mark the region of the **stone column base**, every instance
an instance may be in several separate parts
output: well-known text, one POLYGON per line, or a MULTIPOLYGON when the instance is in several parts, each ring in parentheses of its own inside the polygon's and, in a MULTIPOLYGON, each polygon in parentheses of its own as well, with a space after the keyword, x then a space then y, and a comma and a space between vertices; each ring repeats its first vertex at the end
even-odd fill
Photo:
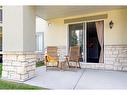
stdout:
POLYGON ((36 54, 33 52, 4 52, 3 55, 3 62, 2 79, 10 80, 15 81, 25 81, 35 76, 36 62, 36 54))

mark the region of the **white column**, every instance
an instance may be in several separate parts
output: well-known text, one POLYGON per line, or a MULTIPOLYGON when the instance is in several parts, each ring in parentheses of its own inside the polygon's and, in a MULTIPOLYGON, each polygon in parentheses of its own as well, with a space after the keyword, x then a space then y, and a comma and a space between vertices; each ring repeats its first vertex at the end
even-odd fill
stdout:
POLYGON ((35 73, 36 64, 35 63, 36 59, 35 50, 35 14, 34 7, 24 6, 4 6, 3 9, 3 46, 3 65, 2 78, 4 79, 18 81, 24 81, 33 77, 34 77, 35 73))

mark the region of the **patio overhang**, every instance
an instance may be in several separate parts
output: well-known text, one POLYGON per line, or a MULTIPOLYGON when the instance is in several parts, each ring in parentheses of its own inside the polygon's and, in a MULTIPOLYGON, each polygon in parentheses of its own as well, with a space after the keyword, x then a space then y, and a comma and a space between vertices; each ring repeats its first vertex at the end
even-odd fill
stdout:
POLYGON ((86 24, 88 22, 104 20, 104 62, 102 63, 92 64, 90 63, 84 64, 81 66, 85 68, 100 69, 118 70, 122 70, 126 71, 127 69, 127 68, 125 65, 127 61, 125 58, 127 57, 126 55, 127 55, 126 51, 127 49, 127 37, 124 35, 127 35, 127 32, 125 32, 127 23, 124 21, 127 21, 126 17, 127 13, 127 7, 125 6, 36 6, 36 14, 40 17, 44 19, 48 22, 49 26, 48 25, 49 30, 44 34, 45 38, 44 40, 45 42, 45 47, 49 45, 54 45, 59 47, 62 52, 62 55, 67 54, 69 46, 69 30, 68 25, 73 24, 80 23, 84 23, 86 24), (113 21, 114 25, 114 26, 111 30, 109 26, 110 21, 113 21), (121 65, 122 63, 122 67, 121 65))
POLYGON ((108 11, 112 10, 117 9, 125 8, 127 6, 36 6, 36 15, 39 16, 44 19, 47 20, 59 18, 66 18, 72 16, 85 15, 99 12, 108 11))

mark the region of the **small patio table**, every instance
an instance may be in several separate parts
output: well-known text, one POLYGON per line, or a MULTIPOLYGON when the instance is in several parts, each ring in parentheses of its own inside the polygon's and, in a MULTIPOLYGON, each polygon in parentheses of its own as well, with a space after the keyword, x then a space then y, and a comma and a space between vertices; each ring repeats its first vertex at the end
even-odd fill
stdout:
POLYGON ((66 64, 66 60, 62 59, 64 60, 59 60, 60 65, 60 69, 63 70, 63 65, 66 64))

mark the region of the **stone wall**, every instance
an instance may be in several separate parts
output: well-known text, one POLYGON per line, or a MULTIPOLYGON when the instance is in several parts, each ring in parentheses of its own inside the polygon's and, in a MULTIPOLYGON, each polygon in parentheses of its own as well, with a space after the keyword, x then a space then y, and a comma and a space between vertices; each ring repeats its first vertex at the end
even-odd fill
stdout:
POLYGON ((24 81, 29 79, 35 76, 36 62, 36 54, 28 52, 27 53, 25 52, 26 53, 22 52, 4 52, 3 55, 3 64, 2 79, 4 79, 16 81, 24 81))
POLYGON ((82 64, 82 67, 85 68, 100 69, 112 70, 116 70, 127 71, 127 45, 105 45, 104 48, 104 63, 88 63, 82 64))

